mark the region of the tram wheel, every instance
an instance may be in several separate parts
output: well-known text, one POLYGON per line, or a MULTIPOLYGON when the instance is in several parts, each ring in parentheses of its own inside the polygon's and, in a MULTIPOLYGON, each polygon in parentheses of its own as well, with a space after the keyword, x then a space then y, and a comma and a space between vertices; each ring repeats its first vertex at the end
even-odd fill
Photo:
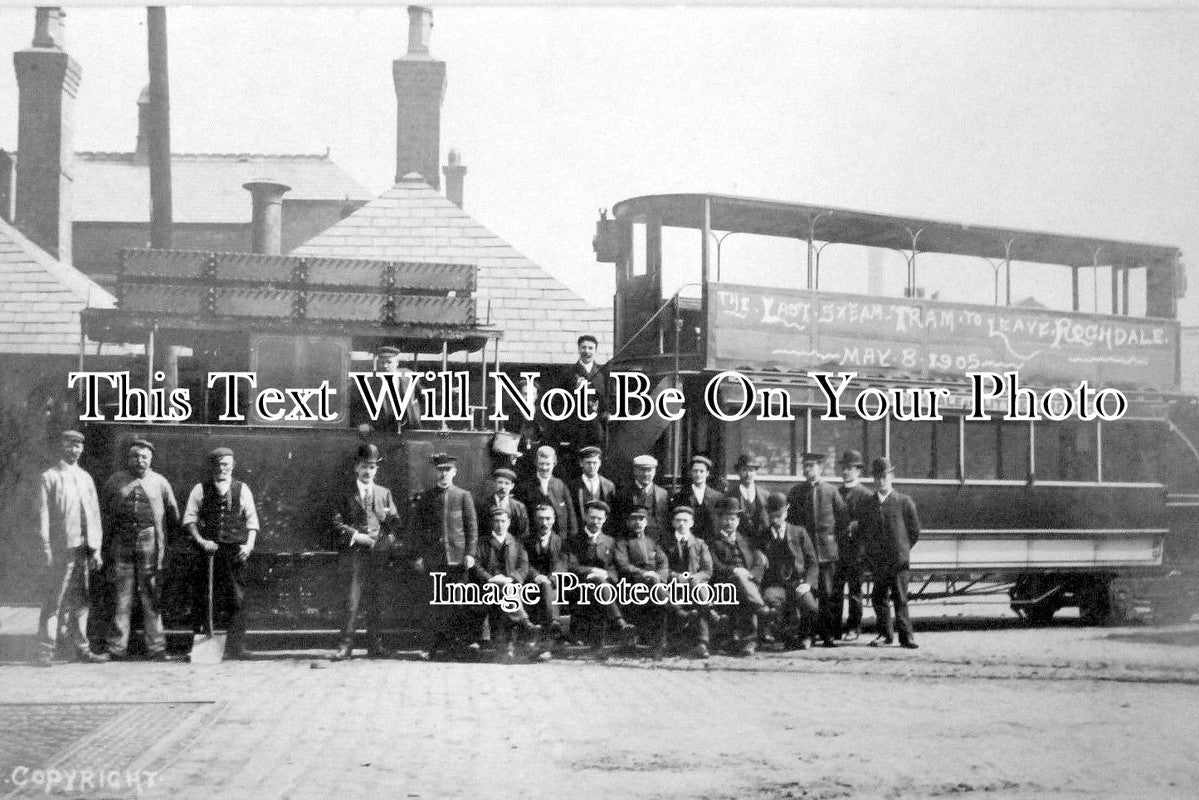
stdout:
POLYGON ((1021 612, 1025 621, 1032 626, 1044 626, 1050 624, 1054 615, 1058 609, 1057 604, 1039 604, 1022 608, 1021 612))
POLYGON ((1084 625, 1095 626, 1123 625, 1127 620, 1127 611, 1120 597, 1116 596, 1110 579, 1097 577, 1079 587, 1077 592, 1080 618, 1084 625))

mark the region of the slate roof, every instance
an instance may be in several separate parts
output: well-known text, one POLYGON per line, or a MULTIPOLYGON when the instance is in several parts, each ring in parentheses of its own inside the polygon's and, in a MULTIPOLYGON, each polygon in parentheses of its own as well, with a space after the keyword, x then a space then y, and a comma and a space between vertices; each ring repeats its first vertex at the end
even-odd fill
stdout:
POLYGON ((501 362, 571 364, 577 357, 576 336, 585 331, 599 338, 599 359, 606 360, 611 354, 612 308, 593 306, 429 186, 418 174, 405 175, 396 186, 296 249, 292 255, 328 256, 391 260, 424 260, 473 263, 478 266, 477 308, 480 321, 486 321, 490 301, 490 325, 502 329, 501 362))
MULTIPOLYGON (((81 325, 80 312, 84 307, 111 308, 116 304, 115 298, 98 284, 76 269, 53 258, 0 218, 0 353, 78 355, 81 325)), ((88 342, 86 352, 93 355, 98 351, 96 342, 88 342)), ((105 351, 111 355, 115 351, 110 345, 105 351)))
MULTIPOLYGON (((248 223, 252 217, 249 194, 241 185, 252 179, 267 177, 293 187, 283 200, 367 201, 373 195, 331 160, 329 155, 195 154, 172 154, 171 165, 173 220, 178 223, 248 223)), ((132 153, 106 152, 77 152, 75 157, 71 215, 77 222, 146 222, 150 215, 149 172, 147 164, 132 153)))

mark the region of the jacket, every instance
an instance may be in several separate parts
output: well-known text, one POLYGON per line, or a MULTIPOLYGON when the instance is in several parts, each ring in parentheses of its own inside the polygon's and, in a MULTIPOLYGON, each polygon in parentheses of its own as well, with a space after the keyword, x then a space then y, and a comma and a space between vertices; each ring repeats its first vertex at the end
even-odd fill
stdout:
POLYGON ((102 545, 102 522, 98 495, 94 482, 89 473, 76 466, 61 462, 43 472, 39 484, 38 525, 43 548, 48 555, 84 545, 92 552, 98 552, 102 545), (86 526, 86 542, 83 531, 86 526))
POLYGON ((518 486, 516 493, 529 509, 534 509, 539 502, 548 501, 554 508, 556 515, 556 529, 566 539, 570 538, 580 529, 575 516, 569 490, 561 479, 554 476, 549 477, 547 492, 542 492, 537 476, 533 475, 518 486))
POLYGON ((839 561, 856 564, 861 562, 862 557, 862 544, 859 530, 861 517, 874 494, 859 483, 850 487, 840 486, 838 491, 845 503, 845 520, 838 533, 839 561))
POLYGON ((760 542, 761 538, 769 530, 769 517, 766 510, 767 491, 755 483, 754 490, 754 500, 747 505, 742 496, 741 485, 738 481, 726 492, 727 496, 737 501, 741 506, 743 513, 743 518, 739 530, 756 542, 760 542))
MULTIPOLYGON (((598 500, 606 503, 611 508, 615 509, 616 495, 616 487, 612 481, 600 475, 597 479, 599 484, 597 493, 592 494, 585 485, 581 476, 575 478, 568 482, 568 487, 575 515, 581 521, 584 517, 584 507, 587 502, 598 500)), ((605 527, 606 532, 613 531, 613 519, 610 517, 605 527)))
POLYGON ((389 551, 394 543, 394 537, 391 530, 399 520, 399 513, 389 489, 373 483, 370 503, 364 505, 358 482, 354 481, 337 495, 332 514, 333 537, 338 550, 347 551, 359 546, 350 544, 354 533, 365 533, 376 543, 370 549, 377 551, 389 551))
MULTIPOLYGON (((524 503, 510 495, 507 503, 510 519, 510 532, 520 541, 524 540, 530 529, 530 518, 528 509, 524 503)), ((477 517, 482 523, 483 527, 488 526, 491 510, 497 506, 497 495, 490 494, 477 504, 477 517)))
POLYGON ((652 483, 643 489, 633 483, 617 491, 610 530, 623 530, 628 511, 635 504, 639 502, 648 508, 648 516, 646 533, 660 542, 670 529, 669 518, 671 505, 666 490, 652 483))
POLYGON ((823 481, 818 482, 814 487, 806 481, 800 481, 788 494, 790 509, 787 519, 789 523, 803 526, 810 536, 820 563, 838 561, 837 535, 838 529, 845 521, 845 503, 833 485, 823 481))
POLYGON ((444 489, 434 486, 421 493, 414 505, 413 522, 416 549, 420 557, 424 559, 426 569, 432 570, 451 564, 463 564, 466 555, 477 558, 479 533, 475 505, 469 492, 452 485, 444 489))
POLYGON ((530 576, 541 575, 551 579, 554 573, 567 571, 568 559, 561 536, 555 532, 550 534, 547 546, 542 548, 540 538, 536 533, 531 534, 525 542, 525 549, 529 560, 530 576))
POLYGON ((713 579, 719 581, 726 580, 731 577, 734 567, 738 565, 736 557, 738 550, 745 565, 754 581, 760 584, 768 564, 766 556, 745 535, 737 532, 735 541, 731 542, 722 534, 715 535, 708 543, 713 562, 713 579))
POLYGON ((713 560, 708 544, 703 540, 692 536, 680 543, 673 535, 670 540, 661 545, 666 556, 671 577, 678 578, 684 573, 700 578, 706 582, 711 580, 714 568, 713 560))
POLYGON ((690 483, 676 493, 670 502, 672 507, 683 505, 691 506, 694 510, 694 524, 692 530, 693 535, 701 539, 710 540, 718 535, 717 524, 714 514, 716 504, 723 494, 710 486, 704 486, 703 503, 696 503, 692 487, 690 483))
POLYGON ((653 538, 643 534, 639 536, 626 536, 617 541, 613 553, 613 560, 619 576, 633 582, 640 583, 643 579, 643 572, 654 571, 663 582, 668 581, 670 572, 666 555, 653 538))
POLYGON ((614 553, 615 541, 604 533, 597 534, 594 544, 590 542, 586 530, 566 542, 567 552, 567 570, 576 574, 579 578, 583 578, 594 568, 601 568, 607 570, 611 578, 615 579, 614 553))
MULTIPOLYGON (((149 468, 140 479, 125 470, 118 471, 106 481, 101 492, 102 525, 106 531, 114 532, 116 515, 120 505, 129 492, 140 482, 149 504, 154 521, 156 558, 157 568, 161 570, 165 551, 167 534, 178 526, 180 517, 177 502, 168 481, 158 473, 149 468)), ((108 536, 104 538, 105 549, 114 537, 108 536)), ((109 563, 113 563, 112 558, 105 558, 109 563)))
POLYGON ((915 505, 909 496, 893 490, 881 504, 876 493, 872 493, 861 518, 858 531, 861 537, 866 565, 876 580, 881 576, 885 576, 907 568, 910 562, 910 549, 917 543, 921 530, 915 505))
POLYGON ((758 543, 769 561, 762 582, 763 586, 779 585, 792 586, 802 583, 806 583, 813 587, 817 585, 818 573, 818 562, 814 547, 806 531, 800 526, 785 523, 785 537, 780 541, 775 539, 773 532, 769 527, 758 543))
POLYGON ((489 532, 479 542, 478 555, 474 569, 474 575, 479 582, 486 582, 496 575, 504 574, 518 583, 523 583, 529 575, 529 564, 526 552, 519 542, 509 532, 498 542, 489 532))

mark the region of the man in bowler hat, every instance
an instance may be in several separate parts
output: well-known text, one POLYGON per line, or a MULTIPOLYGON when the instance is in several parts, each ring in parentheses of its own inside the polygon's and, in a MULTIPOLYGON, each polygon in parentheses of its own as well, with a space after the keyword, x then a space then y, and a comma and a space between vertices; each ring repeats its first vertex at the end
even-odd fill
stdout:
POLYGON ((873 646, 892 645, 897 628, 900 646, 910 649, 917 648, 908 609, 907 590, 910 550, 918 540, 921 530, 915 505, 911 498, 893 488, 893 466, 887 458, 876 458, 870 463, 875 488, 861 518, 859 527, 866 565, 871 574, 873 583, 872 602, 878 624, 877 637, 869 643, 873 646), (894 603, 894 620, 889 606, 894 603))
POLYGON ((823 480, 824 454, 811 452, 803 454, 802 467, 804 479, 793 488, 788 496, 789 511, 788 523, 802 526, 812 538, 819 564, 816 594, 820 609, 816 633, 825 647, 836 647, 835 639, 839 628, 839 602, 834 602, 834 583, 838 560, 837 533, 845 518, 845 503, 835 488, 823 480))

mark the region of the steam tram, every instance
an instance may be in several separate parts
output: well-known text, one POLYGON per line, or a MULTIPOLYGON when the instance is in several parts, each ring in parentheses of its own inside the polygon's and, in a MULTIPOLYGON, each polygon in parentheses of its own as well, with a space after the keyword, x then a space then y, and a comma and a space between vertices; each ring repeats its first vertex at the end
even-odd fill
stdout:
POLYGON ((610 368, 645 372, 657 391, 678 385, 689 400, 685 419, 611 425, 610 457, 625 460, 651 443, 677 481, 687 453, 707 453, 732 480, 733 462, 744 451, 766 460, 758 480, 772 490, 785 491, 799 479, 801 453, 824 452, 828 469, 847 448, 893 460, 899 490, 914 496, 925 531, 912 556, 916 599, 1008 591, 1012 608, 1032 622, 1046 622, 1062 607, 1077 606, 1084 620, 1097 623, 1148 614, 1162 620, 1183 618, 1193 611, 1194 567, 1199 551, 1199 452, 1195 445, 1195 399, 1180 394, 1177 301, 1186 286, 1177 248, 959 224, 720 195, 676 194, 632 197, 601 214, 594 243, 598 261, 616 266, 615 353, 610 368), (966 421, 967 372, 1017 372, 1024 387, 1119 387, 1130 402, 1120 421, 966 421), (849 408, 857 391, 940 385, 951 390, 942 421, 823 419, 827 403, 810 372, 857 373, 843 399, 849 408), (834 252, 847 250, 877 268, 888 259, 905 273, 902 296, 884 296, 875 284, 870 293, 829 291, 820 285, 823 258, 826 285, 848 282, 828 266, 834 252), (727 414, 742 409, 748 391, 782 390, 794 419, 774 421, 716 419, 698 400, 714 375, 735 370, 753 383, 722 382, 718 403, 727 414), (971 266, 987 263, 994 279, 993 304, 946 302, 926 296, 925 279, 949 264, 960 287, 971 266), (722 274, 721 249, 732 234, 751 234, 765 252, 789 247, 782 269, 760 262, 757 272, 734 283, 722 274), (1038 303, 1011 304, 1013 271, 1041 295, 1056 287, 1067 309, 1054 311, 1038 303))

